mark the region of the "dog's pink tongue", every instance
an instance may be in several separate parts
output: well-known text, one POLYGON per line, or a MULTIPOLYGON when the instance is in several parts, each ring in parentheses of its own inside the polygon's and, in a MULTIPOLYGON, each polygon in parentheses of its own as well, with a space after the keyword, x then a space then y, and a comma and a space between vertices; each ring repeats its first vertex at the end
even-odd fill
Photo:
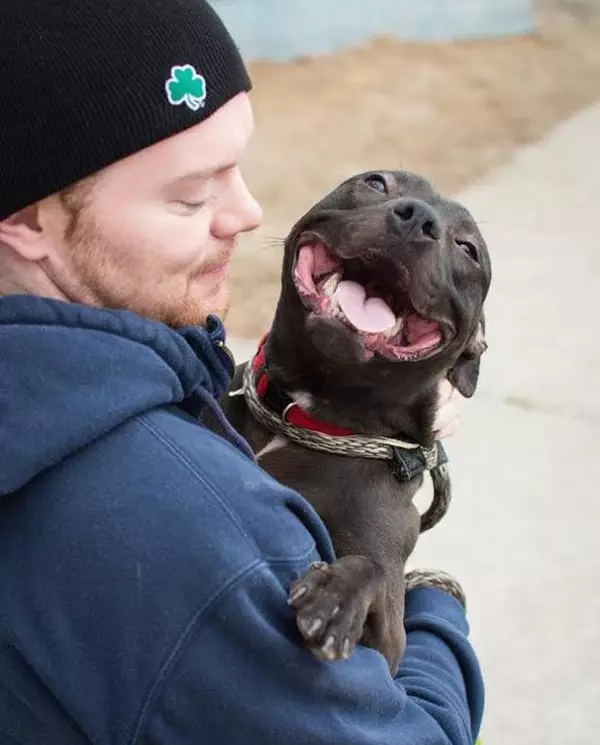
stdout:
POLYGON ((395 315, 383 299, 377 297, 367 298, 365 289, 358 283, 351 281, 341 281, 338 286, 336 293, 340 308, 353 326, 358 330, 370 333, 380 333, 393 327, 396 322, 395 315))

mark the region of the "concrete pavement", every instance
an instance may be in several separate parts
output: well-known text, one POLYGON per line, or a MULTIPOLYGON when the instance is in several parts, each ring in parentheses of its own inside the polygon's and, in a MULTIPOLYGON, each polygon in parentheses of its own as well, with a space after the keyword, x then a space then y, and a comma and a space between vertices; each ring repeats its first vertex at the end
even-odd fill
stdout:
MULTIPOLYGON (((454 502, 448 517, 430 534, 423 535, 411 565, 438 566, 458 575, 467 590, 473 639, 483 665, 487 687, 487 708, 483 733, 484 745, 590 745, 598 740, 596 708, 600 703, 600 543, 597 532, 600 521, 600 489, 596 470, 600 438, 600 345, 596 329, 600 284, 600 104, 567 121, 538 144, 518 154, 514 161, 458 197, 474 212, 489 243, 494 263, 494 281, 487 308, 489 351, 485 354, 480 391, 464 408, 460 431, 448 444, 454 483, 454 502)), ((251 353, 254 342, 232 342, 240 361, 251 353)))

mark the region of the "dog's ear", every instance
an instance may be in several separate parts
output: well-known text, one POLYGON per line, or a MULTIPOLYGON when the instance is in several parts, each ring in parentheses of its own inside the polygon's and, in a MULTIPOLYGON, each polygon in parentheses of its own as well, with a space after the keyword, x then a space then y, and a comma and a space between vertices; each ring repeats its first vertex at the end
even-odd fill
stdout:
POLYGON ((452 384, 464 397, 468 398, 472 397, 475 392, 477 385, 479 376, 481 355, 486 351, 488 345, 485 339, 485 321, 482 315, 476 330, 472 335, 465 349, 447 375, 448 379, 452 384))

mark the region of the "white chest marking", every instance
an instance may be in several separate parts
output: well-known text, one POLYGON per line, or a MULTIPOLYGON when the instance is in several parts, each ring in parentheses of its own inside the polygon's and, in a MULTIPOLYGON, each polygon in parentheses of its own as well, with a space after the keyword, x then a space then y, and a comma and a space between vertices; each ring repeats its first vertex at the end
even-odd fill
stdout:
POLYGON ((309 393, 301 391, 298 391, 291 393, 291 396, 296 403, 306 412, 310 412, 314 404, 312 396, 309 393))
POLYGON ((280 435, 276 435, 268 442, 266 446, 257 453, 256 457, 259 462, 262 457, 268 454, 283 448, 288 444, 288 439, 280 435))

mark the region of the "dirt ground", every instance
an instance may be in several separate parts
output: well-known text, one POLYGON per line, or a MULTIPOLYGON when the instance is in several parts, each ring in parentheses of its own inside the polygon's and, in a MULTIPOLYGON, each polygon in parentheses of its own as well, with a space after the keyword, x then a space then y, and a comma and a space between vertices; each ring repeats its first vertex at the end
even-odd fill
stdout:
POLYGON ((453 193, 508 159, 518 147, 538 139, 551 127, 588 103, 600 99, 600 0, 537 0, 538 31, 534 36, 490 41, 446 44, 408 44, 380 38, 363 46, 329 56, 283 64, 259 62, 250 65, 255 87, 253 95, 257 125, 255 138, 243 168, 249 185, 264 207, 265 223, 259 231, 242 239, 232 269, 233 304, 227 322, 230 334, 251 339, 268 330, 279 291, 282 240, 295 220, 313 203, 353 173, 376 168, 405 168, 425 174, 444 192, 453 193))

